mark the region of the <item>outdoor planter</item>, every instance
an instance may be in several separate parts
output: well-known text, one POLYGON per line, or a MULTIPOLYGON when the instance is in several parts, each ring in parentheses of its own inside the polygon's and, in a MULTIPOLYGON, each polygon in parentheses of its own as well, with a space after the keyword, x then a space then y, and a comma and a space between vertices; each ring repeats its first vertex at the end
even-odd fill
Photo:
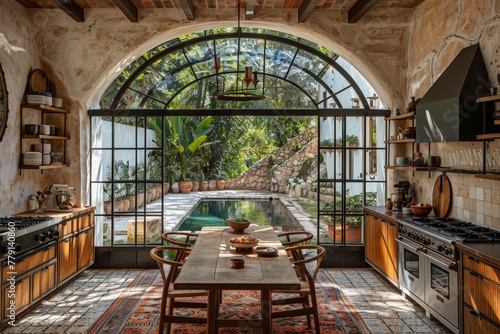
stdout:
POLYGON ((191 192, 193 185, 191 181, 179 181, 178 183, 180 192, 184 194, 187 194, 191 192))
POLYGON ((214 190, 216 189, 216 181, 214 180, 210 180, 208 184, 208 189, 213 191, 214 190))
POLYGON ((190 191, 197 191, 199 189, 200 183, 197 181, 192 181, 192 190, 190 191))
POLYGON ((201 182, 200 187, 201 191, 206 191, 208 189, 208 185, 209 185, 208 181, 205 180, 201 182))
POLYGON ((215 182, 217 183, 217 187, 219 190, 223 190, 225 187, 226 181, 222 179, 219 179, 215 182))

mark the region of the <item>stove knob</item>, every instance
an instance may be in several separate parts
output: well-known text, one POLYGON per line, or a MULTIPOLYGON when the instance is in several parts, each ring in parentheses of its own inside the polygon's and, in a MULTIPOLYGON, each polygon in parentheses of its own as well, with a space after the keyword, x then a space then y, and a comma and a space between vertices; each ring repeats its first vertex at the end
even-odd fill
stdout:
POLYGON ((55 237, 59 236, 59 230, 55 229, 57 230, 54 230, 54 235, 55 237))
POLYGON ((431 244, 431 240, 428 238, 423 238, 423 241, 424 245, 430 245, 431 244))
POLYGON ((46 240, 46 236, 43 234, 38 234, 40 235, 35 235, 34 239, 36 239, 34 240, 40 243, 45 241, 46 240))
POLYGON ((46 235, 48 239, 50 239, 54 238, 54 231, 52 230, 48 230, 50 231, 47 231, 46 235))
POLYGON ((437 250, 440 252, 444 252, 446 250, 446 246, 442 244, 440 244, 437 246, 437 250))
POLYGON ((450 255, 454 252, 453 251, 451 248, 447 247, 446 246, 445 253, 446 255, 450 255))

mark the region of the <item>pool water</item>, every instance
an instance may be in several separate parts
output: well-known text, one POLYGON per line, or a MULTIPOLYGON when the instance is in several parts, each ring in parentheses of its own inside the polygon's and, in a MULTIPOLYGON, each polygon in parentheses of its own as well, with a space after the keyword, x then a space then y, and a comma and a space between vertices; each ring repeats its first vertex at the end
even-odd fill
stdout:
POLYGON ((255 199, 250 200, 238 199, 202 199, 195 207, 187 217, 174 228, 175 231, 189 231, 193 232, 200 231, 203 226, 228 226, 225 219, 243 216, 251 221, 253 225, 270 225, 279 231, 299 231, 303 230, 302 226, 289 213, 279 199, 267 199, 263 200, 255 199))

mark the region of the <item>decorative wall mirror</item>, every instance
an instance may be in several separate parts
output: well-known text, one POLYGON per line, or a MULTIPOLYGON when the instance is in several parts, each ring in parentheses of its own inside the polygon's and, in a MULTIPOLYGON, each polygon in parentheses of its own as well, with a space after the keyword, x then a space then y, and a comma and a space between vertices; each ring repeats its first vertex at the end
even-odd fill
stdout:
POLYGON ((7 125, 8 107, 8 93, 7 91, 5 78, 3 70, 0 63, 0 142, 2 139, 7 125))

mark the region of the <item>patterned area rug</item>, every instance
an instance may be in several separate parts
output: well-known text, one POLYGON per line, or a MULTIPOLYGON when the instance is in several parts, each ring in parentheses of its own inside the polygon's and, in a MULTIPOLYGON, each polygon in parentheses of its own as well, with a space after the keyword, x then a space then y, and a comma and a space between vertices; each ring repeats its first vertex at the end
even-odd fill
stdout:
MULTIPOLYGON (((163 284, 158 270, 148 270, 141 273, 137 278, 120 296, 92 328, 89 333, 112 333, 129 334, 158 333, 158 327, 161 293, 163 284)), ((343 295, 338 286, 327 271, 320 270, 316 288, 322 334, 355 333, 369 333, 361 318, 343 295)), ((240 318, 259 317, 260 303, 259 291, 224 291, 220 312, 220 318, 240 318)), ((307 329, 306 316, 273 320, 273 333, 284 334, 314 333, 314 329, 307 329)), ((205 327, 200 325, 190 325, 174 324, 172 328, 172 333, 183 334, 197 334, 205 333, 205 327)), ((229 333, 239 334, 254 333, 262 333, 262 329, 248 328, 224 328, 219 330, 219 333, 229 333)), ((205 315, 205 311, 200 311, 205 315)))

